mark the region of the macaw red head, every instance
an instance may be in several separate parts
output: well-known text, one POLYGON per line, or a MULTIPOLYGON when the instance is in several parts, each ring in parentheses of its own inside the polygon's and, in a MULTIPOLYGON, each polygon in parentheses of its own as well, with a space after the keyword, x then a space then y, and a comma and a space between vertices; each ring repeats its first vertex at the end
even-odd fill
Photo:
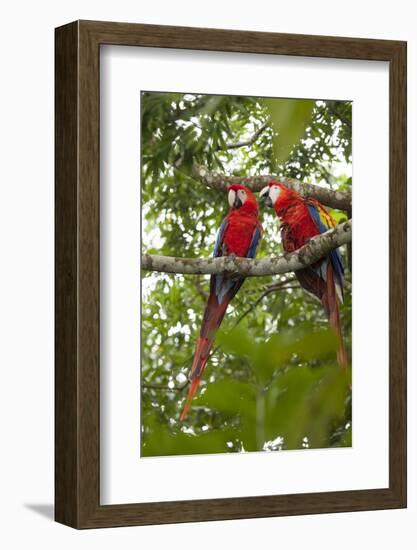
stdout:
POLYGON ((242 212, 251 213, 258 213, 258 208, 256 198, 252 191, 246 187, 242 185, 238 184, 233 184, 228 187, 228 199, 229 205, 233 211, 233 209, 238 209, 242 212))
POLYGON ((260 198, 263 199, 266 206, 275 208, 277 212, 283 208, 285 208, 291 202, 300 198, 298 194, 294 191, 285 186, 283 183, 273 181, 268 185, 261 190, 260 194, 260 198))

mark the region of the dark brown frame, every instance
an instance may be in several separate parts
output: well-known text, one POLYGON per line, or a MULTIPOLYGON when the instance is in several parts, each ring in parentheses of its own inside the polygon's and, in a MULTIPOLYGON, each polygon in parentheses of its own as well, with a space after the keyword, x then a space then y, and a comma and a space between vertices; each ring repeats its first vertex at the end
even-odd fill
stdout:
POLYGON ((253 32, 86 21, 77 21, 56 29, 56 280, 56 425, 55 520, 76 528, 89 528, 320 513, 398 508, 406 507, 406 128, 406 42, 253 32), (108 44, 315 57, 389 61, 390 95, 390 273, 389 434, 389 488, 335 492, 118 505, 100 505, 99 493, 99 212, 99 53, 101 44, 108 44))

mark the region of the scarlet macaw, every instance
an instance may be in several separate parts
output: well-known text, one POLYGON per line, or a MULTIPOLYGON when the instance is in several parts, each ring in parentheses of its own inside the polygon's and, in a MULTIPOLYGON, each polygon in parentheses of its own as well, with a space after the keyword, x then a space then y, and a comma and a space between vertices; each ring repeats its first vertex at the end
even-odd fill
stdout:
MULTIPOLYGON (((213 255, 214 257, 231 256, 254 258, 256 254, 256 250, 262 234, 262 227, 258 220, 258 205, 255 197, 249 189, 242 185, 235 184, 228 187, 228 199, 230 210, 219 229, 213 255)), ((185 405, 179 420, 184 420, 197 389, 207 363, 216 332, 220 325, 226 312, 228 305, 243 284, 245 277, 225 274, 216 274, 211 276, 210 283, 210 293, 206 307, 191 369, 190 379, 191 383, 185 405)))
MULTIPOLYGON (((288 188, 280 182, 272 182, 261 191, 260 196, 265 198, 265 204, 270 207, 274 207, 275 211, 281 222, 281 233, 283 249, 287 252, 291 252, 299 248, 315 237, 337 225, 334 219, 321 203, 312 198, 303 199, 300 194, 288 188)), ((335 248, 327 256, 310 266, 296 271, 295 274, 302 287, 320 299, 328 317, 330 324, 338 335, 339 343, 337 358, 340 365, 347 366, 347 354, 344 346, 340 322, 339 301, 343 304, 344 269, 339 251, 335 248)))

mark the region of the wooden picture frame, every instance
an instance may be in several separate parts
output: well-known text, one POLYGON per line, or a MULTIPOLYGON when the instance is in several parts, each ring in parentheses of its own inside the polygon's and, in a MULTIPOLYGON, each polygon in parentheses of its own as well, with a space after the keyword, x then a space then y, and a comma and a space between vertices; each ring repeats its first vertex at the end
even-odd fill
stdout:
POLYGON ((406 126, 406 42, 330 37, 85 21, 77 21, 56 29, 56 313, 56 393, 55 412, 56 486, 55 521, 77 528, 91 528, 321 513, 399 508, 406 507, 406 126), (99 66, 100 46, 106 44, 314 57, 385 61, 389 62, 390 100, 389 200, 390 204, 389 301, 390 321, 389 336, 389 488, 317 493, 115 505, 100 505, 99 490, 100 485, 99 450, 100 441, 99 266, 99 66))

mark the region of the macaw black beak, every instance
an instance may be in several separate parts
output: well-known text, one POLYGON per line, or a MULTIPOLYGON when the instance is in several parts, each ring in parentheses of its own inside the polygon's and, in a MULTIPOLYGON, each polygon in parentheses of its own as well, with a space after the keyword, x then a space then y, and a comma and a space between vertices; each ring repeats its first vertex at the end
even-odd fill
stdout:
POLYGON ((237 194, 236 195, 233 205, 234 208, 240 208, 243 204, 241 200, 240 199, 237 194))
POLYGON ((273 204, 271 199, 269 195, 269 186, 267 186, 263 188, 260 193, 260 201, 264 203, 266 207, 273 207, 273 204))

